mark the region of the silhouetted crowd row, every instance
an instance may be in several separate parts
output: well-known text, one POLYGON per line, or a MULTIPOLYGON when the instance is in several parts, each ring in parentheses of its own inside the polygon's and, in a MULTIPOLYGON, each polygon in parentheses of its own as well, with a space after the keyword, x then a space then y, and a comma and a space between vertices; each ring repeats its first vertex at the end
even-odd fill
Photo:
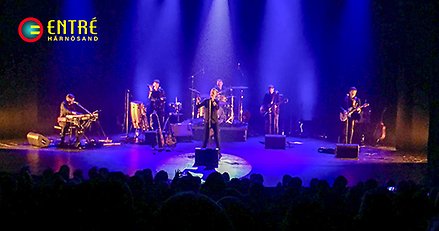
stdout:
POLYGON ((40 175, 32 175, 28 167, 23 167, 18 174, 0 172, 0 191, 1 227, 12 227, 11 230, 33 229, 58 230, 306 230, 438 230, 438 216, 437 188, 423 186, 410 181, 390 182, 381 186, 374 178, 348 188, 348 182, 344 176, 337 177, 331 186, 326 180, 312 179, 306 188, 300 178, 285 175, 276 187, 265 187, 263 176, 259 174, 253 174, 248 177, 239 179, 235 178, 231 179, 227 173, 212 172, 204 182, 198 177, 177 171, 173 179, 168 179, 168 172, 160 171, 155 174, 149 169, 139 170, 132 177, 120 172, 112 172, 105 168, 89 168, 87 179, 81 170, 76 170, 72 173, 68 166, 64 165, 58 170, 47 169, 40 175))

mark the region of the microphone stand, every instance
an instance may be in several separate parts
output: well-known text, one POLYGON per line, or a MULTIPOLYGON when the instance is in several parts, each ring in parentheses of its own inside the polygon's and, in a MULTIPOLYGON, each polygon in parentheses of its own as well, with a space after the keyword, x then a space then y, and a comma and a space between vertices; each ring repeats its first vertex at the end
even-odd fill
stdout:
MULTIPOLYGON (((102 133, 105 138, 106 138, 104 142, 111 142, 106 134, 103 129, 101 125, 96 116, 84 107, 78 102, 76 102, 76 106, 77 105, 88 114, 93 118, 96 123, 97 121, 98 126, 99 126, 102 133)), ((87 136, 83 135, 85 136, 87 140, 89 140, 87 136)), ((88 124, 87 127, 88 128, 90 124, 88 124)), ((90 121, 86 122, 89 123, 90 123, 90 121)))
POLYGON ((125 94, 125 100, 124 105, 125 103, 124 122, 123 129, 121 130, 125 130, 125 138, 128 139, 129 129, 129 113, 130 107, 130 91, 128 88, 125 94))
POLYGON ((90 114, 90 117, 91 115, 94 119, 94 115, 80 104, 81 103, 76 102, 74 103, 80 107, 80 108, 86 112, 88 113, 86 114, 90 114))
MULTIPOLYGON (((191 110, 192 108, 191 114, 191 118, 194 119, 195 119, 195 115, 196 101, 196 96, 194 92, 192 90, 191 92, 191 103, 192 105, 191 110)), ((202 73, 204 74, 204 68, 202 68, 190 77, 191 79, 191 88, 194 89, 194 81, 195 77, 202 73)))
POLYGON ((237 68, 239 71, 242 77, 244 78, 245 76, 242 70, 241 69, 241 63, 238 62, 238 67, 237 68))

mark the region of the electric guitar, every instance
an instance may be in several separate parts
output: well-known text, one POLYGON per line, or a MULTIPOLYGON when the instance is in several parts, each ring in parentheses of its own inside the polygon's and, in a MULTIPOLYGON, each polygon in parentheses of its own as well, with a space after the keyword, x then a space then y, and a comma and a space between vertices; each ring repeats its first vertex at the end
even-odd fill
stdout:
POLYGON ((268 114, 272 113, 273 111, 275 112, 279 112, 277 111, 280 105, 288 103, 289 100, 287 98, 283 98, 285 99, 281 99, 278 103, 271 103, 267 105, 261 105, 260 108, 260 112, 262 116, 266 116, 268 114))
POLYGON ((347 110, 346 110, 342 108, 342 112, 340 112, 340 121, 344 122, 349 118, 351 117, 353 113, 358 112, 362 109, 369 106, 369 104, 367 103, 364 104, 356 108, 351 107, 347 110))

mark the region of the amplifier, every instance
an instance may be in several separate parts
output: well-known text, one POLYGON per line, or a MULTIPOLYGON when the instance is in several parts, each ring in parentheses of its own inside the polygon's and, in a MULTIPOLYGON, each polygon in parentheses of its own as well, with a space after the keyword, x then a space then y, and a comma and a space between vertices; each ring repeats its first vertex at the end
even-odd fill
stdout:
POLYGON ((286 136, 284 135, 271 135, 267 134, 266 136, 265 134, 265 149, 285 149, 286 147, 286 136))
POLYGON ((193 135, 192 130, 192 126, 191 124, 187 124, 177 123, 175 124, 170 124, 172 130, 175 137, 184 136, 191 136, 193 135))
POLYGON ((145 136, 144 139, 143 144, 150 145, 154 147, 158 144, 158 135, 157 131, 145 131, 144 136, 145 136))
POLYGON ((176 123, 174 124, 170 124, 174 137, 175 137, 177 142, 191 142, 193 138, 192 124, 188 123, 176 123))
POLYGON ((335 153, 337 158, 358 158, 359 150, 360 148, 358 144, 336 144, 336 146, 335 153))

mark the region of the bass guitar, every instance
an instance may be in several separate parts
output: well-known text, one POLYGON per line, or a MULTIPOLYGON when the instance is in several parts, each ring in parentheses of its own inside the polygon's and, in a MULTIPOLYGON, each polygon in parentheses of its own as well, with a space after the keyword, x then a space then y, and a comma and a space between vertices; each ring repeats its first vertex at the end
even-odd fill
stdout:
POLYGON ((347 110, 346 110, 342 108, 342 112, 340 112, 340 121, 344 122, 349 118, 356 112, 360 112, 360 110, 364 108, 370 106, 368 105, 370 104, 366 103, 360 106, 355 108, 351 107, 347 110))

